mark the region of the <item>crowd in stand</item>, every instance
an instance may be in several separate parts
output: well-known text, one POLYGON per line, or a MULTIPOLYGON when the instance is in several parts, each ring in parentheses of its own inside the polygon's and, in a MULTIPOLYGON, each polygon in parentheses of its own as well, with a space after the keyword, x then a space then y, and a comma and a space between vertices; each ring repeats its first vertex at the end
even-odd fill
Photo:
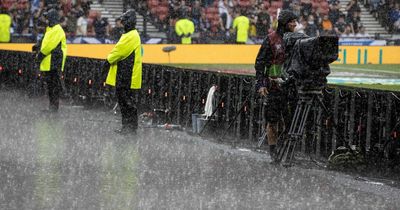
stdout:
MULTIPOLYGON (((261 39, 276 26, 277 17, 277 8, 293 10, 292 11, 299 16, 298 23, 296 30, 305 33, 310 36, 315 36, 328 33, 334 33, 343 38, 373 37, 365 32, 365 27, 361 20, 361 12, 360 3, 356 0, 352 0, 346 5, 340 4, 339 0, 281 0, 277 1, 271 0, 191 0, 141 0, 138 5, 138 10, 145 16, 151 16, 156 23, 158 23, 161 29, 168 32, 171 42, 174 42, 174 25, 183 13, 188 13, 195 25, 196 30, 200 35, 199 43, 208 42, 207 37, 223 40, 227 42, 231 41, 235 32, 232 28, 233 19, 239 14, 247 16, 250 20, 250 28, 249 35, 252 40, 257 40, 261 39), (217 16, 212 15, 213 11, 217 11, 217 16), (344 10, 348 12, 340 12, 344 10)), ((388 31, 394 33, 399 32, 400 18, 399 4, 398 0, 367 0, 368 5, 374 5, 370 7, 371 13, 378 13, 381 15, 387 15, 385 20, 381 22, 383 26, 389 26, 388 31)))
MULTIPOLYGON (((189 15, 195 26, 195 33, 200 35, 196 38, 198 43, 209 43, 216 39, 228 43, 234 41, 235 31, 232 26, 234 18, 241 14, 250 18, 249 37, 257 43, 276 27, 277 21, 277 8, 291 10, 299 16, 297 30, 311 36, 315 36, 328 33, 334 33, 343 38, 352 37, 371 37, 372 35, 367 34, 361 20, 361 9, 357 0, 352 0, 346 5, 340 4, 339 0, 281 0, 277 1, 269 0, 139 0, 132 4, 127 0, 123 0, 125 7, 133 7, 145 17, 157 24, 161 30, 168 33, 169 42, 176 42, 176 37, 174 27, 175 23, 180 19, 182 14, 189 15), (341 13, 341 6, 346 10, 347 14, 341 13)), ((61 0, 57 2, 62 17, 61 24, 68 37, 91 36, 101 39, 108 38, 117 40, 123 32, 123 28, 117 19, 115 28, 112 28, 106 19, 101 17, 100 12, 90 10, 91 0, 61 0)), ((6 8, 12 19, 13 34, 37 36, 45 31, 45 24, 43 20, 43 14, 46 10, 45 0, 0 0, 2 8, 6 8)), ((400 0, 367 0, 367 4, 363 3, 376 18, 392 33, 400 33, 400 0)))
POLYGON ((36 0, 1 0, 1 4, 0 7, 6 10, 11 17, 12 21, 12 33, 16 36, 23 36, 36 37, 41 35, 44 33, 46 26, 43 15, 49 7, 58 7, 61 18, 60 22, 68 38, 69 37, 95 37, 101 40, 107 38, 118 40, 123 32, 123 28, 118 19, 114 28, 111 28, 111 26, 106 18, 102 18, 101 13, 90 9, 90 4, 93 3, 89 0, 68 0, 54 1, 56 4, 48 4, 52 1, 36 0))

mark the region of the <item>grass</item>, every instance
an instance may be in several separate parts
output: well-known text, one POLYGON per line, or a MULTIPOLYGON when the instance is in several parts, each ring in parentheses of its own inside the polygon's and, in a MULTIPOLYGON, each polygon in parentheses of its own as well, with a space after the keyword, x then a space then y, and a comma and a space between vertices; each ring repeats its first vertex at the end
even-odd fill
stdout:
MULTIPOLYGON (((400 64, 385 64, 381 65, 367 64, 363 64, 359 65, 355 64, 335 64, 331 66, 332 76, 354 77, 375 78, 400 79, 400 64)), ((228 71, 231 73, 236 73, 240 74, 253 75, 255 74, 254 65, 252 64, 171 64, 171 66, 182 68, 203 70, 222 71, 228 71)), ((383 90, 396 91, 400 91, 400 85, 365 84, 342 84, 345 86, 358 87, 363 88, 383 90)))
POLYGON ((392 91, 396 92, 400 92, 400 85, 391 85, 373 84, 343 84, 342 86, 354 87, 361 88, 371 89, 378 90, 392 91))
MULTIPOLYGON (((366 64, 360 64, 362 65, 354 64, 335 64, 330 67, 335 71, 352 71, 375 72, 386 72, 396 74, 400 75, 400 64, 386 64, 382 65, 366 64)), ((254 64, 167 64, 167 65, 176 67, 193 69, 210 70, 250 70, 254 71, 254 64)))

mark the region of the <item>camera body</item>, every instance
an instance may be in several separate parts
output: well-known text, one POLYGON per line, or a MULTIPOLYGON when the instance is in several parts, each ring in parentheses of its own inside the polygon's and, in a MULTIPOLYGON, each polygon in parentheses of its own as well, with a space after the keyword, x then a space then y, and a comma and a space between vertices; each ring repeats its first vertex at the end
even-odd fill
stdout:
POLYGON ((327 83, 327 77, 330 73, 330 69, 329 64, 337 60, 338 56, 338 36, 329 36, 309 37, 303 34, 289 32, 284 35, 285 50, 287 51, 287 60, 284 66, 285 77, 294 81, 298 91, 318 91, 323 89, 327 83))

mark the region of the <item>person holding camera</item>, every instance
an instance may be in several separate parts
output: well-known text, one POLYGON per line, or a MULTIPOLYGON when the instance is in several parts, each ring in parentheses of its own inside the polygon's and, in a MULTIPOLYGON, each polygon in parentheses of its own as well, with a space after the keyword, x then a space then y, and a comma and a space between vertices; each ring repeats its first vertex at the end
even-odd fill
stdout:
POLYGON ((104 68, 108 68, 108 73, 106 81, 106 84, 116 87, 116 94, 118 103, 120 107, 122 118, 122 128, 115 132, 122 134, 135 134, 138 127, 137 99, 138 90, 141 89, 142 81, 142 55, 141 40, 137 29, 136 28, 136 15, 133 10, 129 10, 120 17, 122 25, 124 26, 125 33, 121 37, 118 42, 109 54, 103 66, 104 68))
POLYGON ((267 36, 264 40, 255 61, 256 79, 256 88, 261 96, 265 97, 265 111, 264 118, 267 124, 265 129, 267 134, 269 148, 272 156, 275 160, 276 154, 276 147, 278 136, 278 124, 286 110, 285 97, 281 85, 283 77, 281 70, 283 64, 285 60, 285 50, 283 46, 283 40, 282 40, 284 33, 294 31, 297 24, 297 17, 293 12, 286 10, 282 10, 278 17, 278 26, 276 30, 269 34, 267 36))
POLYGON ((60 24, 60 17, 57 9, 52 8, 43 14, 46 20, 47 26, 43 39, 32 47, 32 51, 37 53, 36 57, 36 61, 40 64, 40 71, 42 71, 47 84, 49 99, 49 110, 44 110, 51 112, 57 112, 59 108, 59 101, 60 95, 62 91, 61 76, 60 75, 64 68, 67 52, 66 35, 60 24))

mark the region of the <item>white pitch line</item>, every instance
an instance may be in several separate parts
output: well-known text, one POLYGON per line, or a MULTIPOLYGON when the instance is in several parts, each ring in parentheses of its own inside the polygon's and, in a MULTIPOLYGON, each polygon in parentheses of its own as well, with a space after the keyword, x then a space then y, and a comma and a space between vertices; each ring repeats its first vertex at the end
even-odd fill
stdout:
POLYGON ((365 71, 369 72, 380 73, 385 73, 396 74, 400 74, 400 73, 395 73, 397 72, 390 71, 379 69, 367 69, 359 68, 347 67, 335 66, 331 66, 331 68, 336 69, 353 70, 365 71))

